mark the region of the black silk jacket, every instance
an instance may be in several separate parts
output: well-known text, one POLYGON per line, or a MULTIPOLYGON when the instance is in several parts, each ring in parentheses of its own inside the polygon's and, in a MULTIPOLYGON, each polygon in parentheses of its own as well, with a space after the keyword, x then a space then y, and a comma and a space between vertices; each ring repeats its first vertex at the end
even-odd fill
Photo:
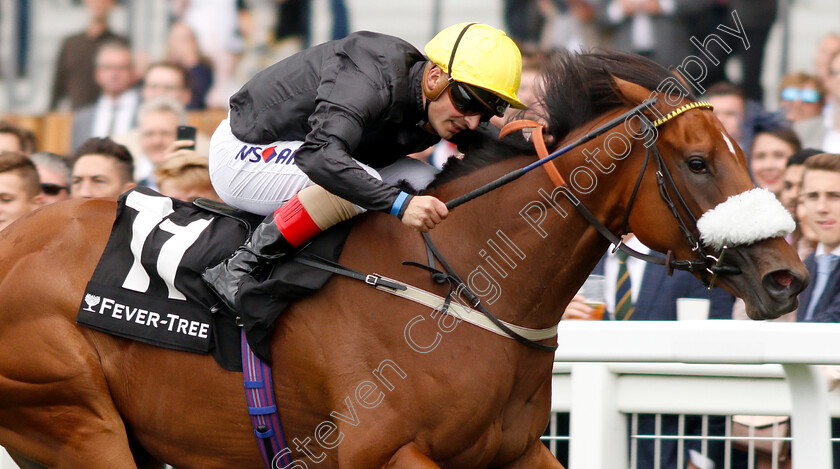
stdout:
MULTIPOLYGON (((231 98, 230 124, 234 135, 243 142, 265 144, 281 140, 301 140, 305 142, 294 155, 297 166, 316 183, 331 192, 369 210, 389 211, 400 190, 375 179, 354 162, 352 158, 376 168, 381 168, 408 154, 425 149, 439 141, 440 137, 422 130, 426 117, 422 102, 421 78, 426 58, 410 44, 395 37, 369 32, 356 32, 343 39, 315 46, 262 70, 231 98)), ((470 138, 466 135, 458 135, 459 144, 470 138)))

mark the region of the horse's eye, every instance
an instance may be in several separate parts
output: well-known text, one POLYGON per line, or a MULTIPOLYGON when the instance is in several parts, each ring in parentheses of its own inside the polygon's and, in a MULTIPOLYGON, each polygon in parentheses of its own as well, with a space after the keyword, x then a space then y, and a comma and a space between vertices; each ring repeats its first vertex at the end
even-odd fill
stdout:
POLYGON ((703 158, 697 157, 693 157, 687 161, 689 169, 693 172, 698 173, 703 173, 707 172, 707 167, 706 162, 703 158))

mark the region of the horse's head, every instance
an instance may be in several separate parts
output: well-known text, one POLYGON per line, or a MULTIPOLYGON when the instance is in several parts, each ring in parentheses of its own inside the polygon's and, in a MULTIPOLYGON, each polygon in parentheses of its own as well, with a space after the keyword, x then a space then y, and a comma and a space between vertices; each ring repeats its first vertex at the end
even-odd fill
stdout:
MULTIPOLYGON (((795 250, 782 238, 796 227, 788 213, 770 192, 755 188, 749 176, 743 152, 725 130, 709 106, 691 100, 687 94, 672 92, 682 84, 675 80, 659 89, 673 91, 653 93, 645 87, 614 76, 614 90, 626 104, 635 105, 655 96, 658 102, 646 114, 650 120, 637 119, 636 130, 645 135, 645 156, 639 160, 648 160, 644 175, 638 184, 638 196, 631 203, 628 220, 629 228, 644 244, 662 252, 672 251, 678 260, 694 260, 699 269, 692 268, 696 276, 707 282, 718 272, 716 283, 746 301, 748 315, 754 319, 775 318, 796 308, 798 293, 807 285, 808 273, 795 250)), ((642 162, 628 166, 643 171, 642 162)))
POLYGON ((711 111, 711 105, 698 103, 691 94, 690 87, 661 65, 637 55, 612 50, 579 54, 561 53, 546 63, 541 85, 539 116, 547 122, 547 130, 556 143, 568 143, 590 130, 653 98, 657 100, 602 136, 577 149, 580 156, 556 161, 571 189, 609 209, 598 214, 612 233, 633 232, 646 246, 669 255, 669 266, 690 270, 703 281, 712 281, 745 300, 749 317, 756 319, 777 317, 796 308, 798 294, 808 282, 808 273, 795 251, 782 237, 795 227, 794 222, 771 193, 755 189, 747 171, 745 155, 711 111), (602 184, 595 191, 598 176, 602 184))

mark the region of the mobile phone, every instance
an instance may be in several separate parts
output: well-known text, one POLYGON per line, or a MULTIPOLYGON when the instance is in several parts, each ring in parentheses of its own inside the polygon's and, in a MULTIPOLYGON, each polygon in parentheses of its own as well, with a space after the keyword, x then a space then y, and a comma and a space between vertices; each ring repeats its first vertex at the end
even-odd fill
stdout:
POLYGON ((177 128, 176 140, 190 140, 194 142, 192 146, 184 147, 182 148, 186 149, 195 150, 195 144, 197 129, 193 126, 183 125, 179 125, 177 128))

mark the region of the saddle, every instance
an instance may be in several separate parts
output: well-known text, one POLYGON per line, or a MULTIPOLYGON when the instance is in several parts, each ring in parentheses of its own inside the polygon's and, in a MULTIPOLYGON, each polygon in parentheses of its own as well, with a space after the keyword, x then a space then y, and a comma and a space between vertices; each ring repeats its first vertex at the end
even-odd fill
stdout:
MULTIPOLYGON (((199 276, 203 270, 226 259, 247 239, 263 217, 234 209, 224 204, 204 199, 191 203, 169 198, 145 187, 138 187, 123 194, 118 200, 117 215, 104 251, 86 288, 76 319, 78 324, 117 336, 161 347, 196 353, 212 353, 217 362, 227 370, 242 371, 240 355, 240 327, 244 328, 248 342, 256 355, 270 364, 270 338, 275 320, 289 304, 320 289, 331 276, 331 272, 294 262, 278 264, 262 282, 253 279, 241 287, 241 310, 238 318, 230 312, 199 276)), ((316 237, 302 252, 334 261, 339 257, 352 223, 344 222, 316 237)))

